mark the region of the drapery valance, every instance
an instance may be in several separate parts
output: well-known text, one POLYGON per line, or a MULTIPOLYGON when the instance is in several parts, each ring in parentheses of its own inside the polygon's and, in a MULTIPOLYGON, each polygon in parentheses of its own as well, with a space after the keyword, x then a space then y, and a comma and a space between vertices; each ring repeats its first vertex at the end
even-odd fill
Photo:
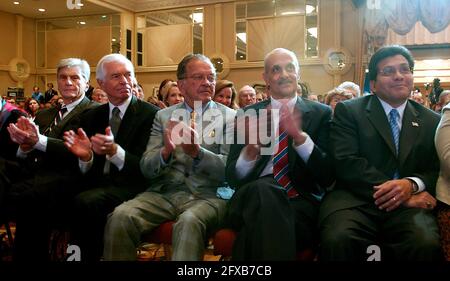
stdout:
POLYGON ((366 9, 365 19, 366 21, 365 28, 367 35, 374 37, 385 35, 388 27, 395 32, 401 35, 407 34, 415 25, 417 21, 421 21, 423 25, 432 33, 435 33, 444 30, 450 22, 450 1, 446 0, 374 0, 380 2, 379 6, 373 5, 366 9))

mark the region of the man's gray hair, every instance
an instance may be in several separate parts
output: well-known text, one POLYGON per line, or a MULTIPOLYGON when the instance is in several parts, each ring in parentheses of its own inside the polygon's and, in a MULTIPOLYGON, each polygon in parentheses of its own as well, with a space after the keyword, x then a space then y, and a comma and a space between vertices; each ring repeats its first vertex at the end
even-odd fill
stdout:
POLYGON ((294 52, 284 48, 277 48, 275 49, 274 49, 267 54, 264 59, 264 72, 267 73, 269 69, 268 68, 267 62, 270 56, 274 55, 275 54, 283 54, 281 53, 287 54, 292 58, 295 69, 297 74, 299 74, 299 63, 297 57, 294 52))
POLYGON ((114 62, 118 62, 123 63, 128 66, 131 69, 133 78, 135 75, 134 67, 130 60, 121 54, 115 53, 112 54, 110 54, 106 55, 100 59, 97 65, 96 70, 96 79, 103 81, 104 81, 105 76, 104 65, 107 63, 114 62))
POLYGON ((79 67, 81 71, 81 74, 86 81, 87 82, 89 82, 90 78, 90 68, 89 64, 85 60, 77 58, 66 58, 60 60, 57 65, 57 74, 62 68, 71 67, 79 67))
POLYGON ((216 74, 216 71, 214 66, 209 58, 202 54, 187 54, 181 61, 178 65, 177 70, 177 80, 181 80, 186 78, 186 67, 189 62, 193 60, 198 60, 202 61, 206 63, 210 66, 213 71, 214 75, 216 74))

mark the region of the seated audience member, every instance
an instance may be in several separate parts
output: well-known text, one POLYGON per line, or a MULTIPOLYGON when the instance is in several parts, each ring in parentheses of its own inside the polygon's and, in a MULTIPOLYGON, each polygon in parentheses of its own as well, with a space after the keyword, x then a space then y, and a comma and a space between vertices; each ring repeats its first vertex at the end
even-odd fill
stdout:
POLYGON ((325 196, 320 208, 319 220, 321 249, 319 259, 323 261, 367 261, 373 253, 368 247, 375 245, 379 247, 374 260, 391 261, 409 260, 414 261, 433 261, 441 259, 438 227, 432 209, 437 205, 434 196, 439 164, 434 144, 434 134, 439 121, 439 115, 408 99, 413 86, 413 74, 414 60, 409 50, 399 45, 383 46, 375 52, 369 63, 369 74, 371 90, 374 94, 346 101, 336 105, 330 133, 331 149, 336 169, 336 183, 333 190, 325 196))
POLYGON ((140 100, 144 100, 145 96, 142 88, 138 83, 137 79, 134 77, 132 85, 132 91, 133 95, 134 95, 140 100))
POLYGON ((143 193, 117 207, 109 217, 105 230, 105 245, 104 256, 106 260, 136 260, 136 248, 139 244, 143 234, 150 232, 165 221, 174 220, 172 239, 172 259, 185 261, 202 260, 209 236, 213 230, 220 226, 225 213, 226 201, 216 197, 216 188, 224 184, 225 164, 229 146, 217 141, 228 138, 225 128, 227 122, 233 123, 235 111, 211 100, 214 94, 216 73, 213 65, 208 58, 200 54, 190 54, 183 58, 177 69, 178 87, 185 98, 183 102, 159 111, 156 115, 147 149, 141 161, 141 170, 151 183, 150 187, 143 193), (223 121, 215 127, 208 126, 219 116, 223 121), (183 120, 173 118, 173 114, 179 115, 184 112, 183 120), (200 122, 204 131, 196 131, 200 122), (183 128, 181 137, 177 128, 183 128), (202 139, 190 142, 197 137, 202 139))
POLYGON ((53 83, 50 82, 46 84, 48 88, 47 90, 44 94, 44 103, 49 103, 52 98, 53 97, 58 95, 58 92, 52 88, 54 87, 53 83))
POLYGON ((325 104, 330 106, 333 112, 334 112, 337 103, 338 103, 345 100, 352 99, 353 97, 354 96, 350 93, 347 93, 344 91, 337 88, 334 89, 328 92, 325 98, 325 104))
POLYGON ((164 79, 160 84, 157 96, 158 100, 163 101, 163 98, 161 93, 162 91, 162 89, 166 83, 170 82, 174 82, 174 80, 172 79, 164 79))
POLYGON ((158 108, 146 102, 140 100, 132 94, 132 86, 134 79, 134 68, 131 62, 124 56, 120 54, 110 54, 101 58, 97 65, 96 74, 98 85, 108 96, 109 102, 99 106, 83 115, 81 121, 81 126, 76 133, 72 130, 65 133, 64 137, 67 148, 78 157, 80 171, 84 174, 83 183, 84 192, 77 195, 75 199, 73 229, 73 242, 81 248, 82 261, 99 261, 103 250, 103 236, 107 215, 123 202, 131 199, 144 190, 147 184, 139 167, 140 160, 148 142, 153 121, 158 108))
POLYGON ((442 111, 442 116, 436 132, 435 141, 436 148, 440 163, 440 173, 436 185, 437 211, 437 216, 440 232, 440 239, 443 252, 447 261, 450 261, 450 104, 447 104, 442 111))
POLYGON ((315 94, 309 94, 307 98, 309 100, 318 102, 318 96, 315 94))
POLYGON ((267 85, 263 84, 255 83, 257 84, 253 84, 253 88, 255 89, 257 97, 259 96, 262 97, 262 100, 267 100, 268 98, 268 96, 266 86, 267 85))
POLYGON ((31 98, 39 102, 38 103, 38 104, 43 103, 44 103, 44 99, 45 99, 43 94, 39 91, 39 87, 38 86, 34 86, 33 89, 33 91, 31 95, 31 98))
POLYGON ((297 95, 303 97, 301 98, 307 99, 310 93, 310 92, 309 88, 307 84, 302 82, 298 82, 297 85, 298 83, 297 91, 297 95))
POLYGON ((410 99, 411 99, 424 106, 428 108, 429 108, 428 98, 427 100, 427 98, 423 96, 421 92, 417 90, 416 90, 411 94, 410 99))
POLYGON ((14 258, 18 260, 37 260, 44 261, 49 259, 49 240, 51 227, 55 225, 65 224, 71 209, 69 204, 78 190, 77 160, 65 147, 62 139, 64 131, 77 128, 79 124, 79 119, 82 114, 97 105, 85 97, 85 92, 88 88, 90 69, 86 61, 76 58, 69 58, 60 60, 57 66, 57 80, 58 88, 64 102, 61 108, 49 108, 38 112, 33 122, 21 116, 16 123, 9 125, 8 130, 12 140, 19 144, 19 148, 16 153, 21 164, 18 171, 8 174, 10 184, 5 202, 16 221, 15 253, 14 258))
POLYGON ((336 88, 345 92, 346 93, 350 93, 353 97, 351 98, 356 98, 361 96, 361 91, 359 85, 358 85, 355 83, 350 81, 346 81, 342 83, 337 87, 336 88))
POLYGON ((238 95, 238 104, 240 108, 243 108, 249 105, 255 104, 256 102, 256 93, 255 89, 248 85, 245 85, 239 90, 238 95))
POLYGON ((450 101, 450 90, 443 90, 439 96, 439 100, 437 104, 435 105, 434 110, 436 112, 440 114, 442 110, 450 101))
POLYGON ((97 87, 93 90, 92 96, 91 94, 91 99, 94 101, 99 103, 102 104, 108 103, 108 97, 107 95, 101 88, 97 87))
POLYGON ((216 83, 215 92, 213 100, 226 106, 233 109, 237 109, 237 105, 235 104, 236 94, 236 90, 235 90, 233 82, 226 80, 218 80, 216 83))
POLYGON ((25 111, 28 113, 28 117, 32 120, 34 120, 38 111, 40 110, 40 106, 38 101, 32 98, 28 98, 25 102, 25 111))
POLYGON ((163 99, 164 104, 168 107, 179 103, 184 101, 184 98, 180 91, 178 87, 177 82, 169 81, 162 87, 161 91, 161 95, 163 99))
MULTIPOLYGON (((232 144, 226 167, 227 181, 237 190, 229 202, 228 220, 232 227, 238 231, 232 254, 233 260, 295 260, 296 252, 317 247, 317 216, 323 189, 329 187, 333 181, 332 161, 327 152, 328 144, 329 122, 331 118, 331 111, 329 107, 300 97, 296 94, 299 77, 299 64, 294 52, 278 47, 265 56, 263 77, 269 89, 270 99, 245 108, 245 112, 257 111, 257 116, 261 116, 267 108, 279 109, 280 115, 276 138, 278 145, 268 155, 258 143, 232 144)), ((248 131, 255 131, 259 128, 250 125, 248 131)))
POLYGON ((14 161, 18 145, 12 141, 7 130, 9 124, 17 122, 18 118, 22 116, 26 116, 26 113, 8 102, 0 95, 0 215, 6 211, 2 209, 3 205, 3 201, 5 197, 5 193, 7 192, 8 181, 9 167, 17 165, 14 161))

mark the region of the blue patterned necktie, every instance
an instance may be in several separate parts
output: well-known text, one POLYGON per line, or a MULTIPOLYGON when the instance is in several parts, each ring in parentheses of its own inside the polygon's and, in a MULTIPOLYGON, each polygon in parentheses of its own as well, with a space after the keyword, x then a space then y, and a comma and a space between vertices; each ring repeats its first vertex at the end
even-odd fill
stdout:
MULTIPOLYGON (((398 158, 399 148, 399 141, 400 129, 398 123, 398 121, 400 117, 398 112, 397 109, 392 109, 389 114, 389 122, 391 129, 394 142, 396 150, 396 154, 398 158)), ((393 177, 395 179, 399 178, 398 170, 396 170, 393 177)))

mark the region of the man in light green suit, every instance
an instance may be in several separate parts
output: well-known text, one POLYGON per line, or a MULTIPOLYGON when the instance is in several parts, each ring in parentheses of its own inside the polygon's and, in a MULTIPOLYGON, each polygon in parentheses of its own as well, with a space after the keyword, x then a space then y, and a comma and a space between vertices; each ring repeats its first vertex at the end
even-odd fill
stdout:
POLYGON ((201 260, 209 233, 220 225, 225 213, 226 202, 216 196, 216 188, 224 184, 226 156, 230 147, 225 144, 229 130, 232 135, 232 127, 225 125, 233 122, 235 114, 233 110, 212 101, 215 88, 215 69, 209 59, 203 55, 193 54, 186 56, 180 63, 177 70, 178 85, 185 99, 184 103, 177 104, 158 112, 155 118, 149 143, 141 161, 141 169, 144 175, 152 181, 150 188, 133 199, 120 205, 110 216, 105 231, 105 239, 104 256, 106 260, 136 260, 136 248, 139 244, 142 235, 151 231, 165 221, 172 220, 176 221, 173 227, 173 260, 201 260))

